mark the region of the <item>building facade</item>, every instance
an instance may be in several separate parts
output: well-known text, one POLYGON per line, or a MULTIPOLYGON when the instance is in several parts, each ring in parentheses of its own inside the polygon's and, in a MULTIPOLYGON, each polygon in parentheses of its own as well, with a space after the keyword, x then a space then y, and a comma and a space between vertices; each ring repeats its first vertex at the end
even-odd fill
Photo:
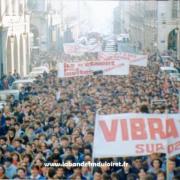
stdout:
POLYGON ((169 50, 172 50, 176 52, 177 56, 180 60, 180 1, 175 0, 161 1, 150 0, 152 1, 129 1, 129 3, 126 1, 121 1, 118 6, 115 10, 114 20, 115 34, 118 29, 118 33, 124 33, 128 32, 130 37, 131 43, 136 44, 134 45, 143 50, 143 49, 147 49, 154 52, 157 48, 161 52, 169 50))
POLYGON ((117 34, 129 34, 130 39, 131 43, 139 49, 141 50, 146 49, 153 50, 153 42, 155 38, 156 34, 156 21, 155 23, 156 15, 156 10, 157 6, 156 5, 156 1, 120 1, 118 6, 119 7, 115 8, 114 15, 114 33, 117 34))
POLYGON ((172 0, 168 0, 170 1, 159 1, 157 2, 158 6, 157 12, 158 20, 157 27, 158 25, 158 31, 157 40, 158 48, 161 52, 166 50, 170 50, 174 51, 178 58, 179 60, 180 58, 180 1, 172 0))
POLYGON ((11 0, 3 1, 5 0, 0 0, 0 52, 0 75, 17 72, 23 76, 27 75, 28 71, 29 73, 30 59, 29 33, 30 31, 30 17, 26 12, 26 0, 11 0))
POLYGON ((31 18, 30 22, 31 26, 31 31, 33 39, 32 42, 33 42, 32 46, 38 47, 41 51, 48 51, 54 49, 54 50, 58 50, 60 46, 61 36, 62 35, 61 30, 62 32, 61 23, 62 25, 61 19, 62 21, 61 14, 61 2, 58 3, 58 7, 56 8, 59 10, 53 9, 53 4, 56 3, 56 0, 28 0, 28 8, 31 13, 31 18))

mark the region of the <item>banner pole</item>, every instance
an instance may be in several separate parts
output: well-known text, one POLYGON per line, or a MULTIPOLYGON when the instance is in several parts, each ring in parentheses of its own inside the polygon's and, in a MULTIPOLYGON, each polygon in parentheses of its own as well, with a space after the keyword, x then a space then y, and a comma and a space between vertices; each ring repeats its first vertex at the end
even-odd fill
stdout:
MULTIPOLYGON (((94 155, 94 142, 93 142, 92 155, 92 161, 93 165, 91 171, 92 175, 93 174, 94 164, 95 161, 93 160, 95 160, 94 155)), ((102 109, 98 109, 96 112, 95 119, 95 123, 96 125, 96 120, 99 115, 99 111, 102 109)), ((96 134, 94 133, 94 138, 96 134)), ((94 131, 95 132, 95 128, 94 131)), ((96 129, 96 126, 95 127, 96 129)))
MULTIPOLYGON (((166 141, 166 147, 167 145, 166 150, 166 176, 168 179, 169 174, 168 165, 168 158, 169 160, 168 151, 168 138, 166 141)), ((167 122, 168 116, 168 112, 167 111, 165 112, 166 118, 166 123, 165 121, 166 131, 166 135, 168 130, 167 127, 167 122)))

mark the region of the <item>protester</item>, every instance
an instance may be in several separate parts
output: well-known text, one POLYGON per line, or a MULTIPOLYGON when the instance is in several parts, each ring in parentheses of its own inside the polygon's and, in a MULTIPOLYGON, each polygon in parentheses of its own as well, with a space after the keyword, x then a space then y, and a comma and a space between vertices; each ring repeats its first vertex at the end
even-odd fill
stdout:
MULTIPOLYGON (((100 166, 99 168, 87 167, 45 167, 45 163, 55 163, 70 162, 74 163, 89 162, 105 162, 105 159, 92 159, 92 150, 94 135, 94 124, 95 116, 97 111, 101 114, 105 114, 126 113, 130 112, 139 113, 178 113, 178 101, 177 90, 180 86, 175 80, 173 84, 168 78, 167 80, 168 88, 164 88, 164 83, 166 78, 161 76, 158 71, 161 62, 156 61, 153 57, 147 67, 143 67, 131 66, 129 76, 105 76, 99 75, 58 79, 55 72, 53 71, 43 77, 38 78, 37 83, 29 89, 25 87, 21 89, 20 98, 20 102, 5 106, 0 113, 0 179, 15 177, 21 179, 32 178, 41 180, 48 179, 93 179, 97 180, 108 179, 118 179, 122 180, 139 178, 140 180, 153 179, 166 179, 165 171, 166 167, 165 155, 161 154, 153 154, 149 156, 143 156, 134 158, 128 157, 128 166, 124 167, 106 167, 100 166), (161 104, 151 103, 165 98, 167 104, 161 104)), ((174 156, 174 160, 170 160, 168 165, 169 171, 168 180, 174 178, 178 177, 177 165, 179 161, 178 156, 174 156)), ((10 74, 2 80, 3 89, 7 89, 12 82, 12 75, 10 74)), ((64 55, 64 59, 72 61, 77 60, 77 57, 72 57, 64 55)), ((120 156, 110 161, 120 162, 124 161, 120 156)), ((13 79, 17 79, 19 77, 15 71, 13 79)), ((96 56, 88 56, 87 60, 96 56)))

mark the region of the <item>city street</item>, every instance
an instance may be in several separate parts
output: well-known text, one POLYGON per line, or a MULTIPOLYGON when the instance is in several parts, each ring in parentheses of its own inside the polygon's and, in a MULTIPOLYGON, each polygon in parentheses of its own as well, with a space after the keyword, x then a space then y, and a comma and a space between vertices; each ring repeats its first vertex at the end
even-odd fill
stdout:
POLYGON ((80 0, 74 1, 52 0, 12 0, 6 1, 0 0, 0 180, 9 179, 19 180, 23 179, 42 180, 152 180, 180 180, 180 1, 169 0, 165 1, 92 1, 80 0))

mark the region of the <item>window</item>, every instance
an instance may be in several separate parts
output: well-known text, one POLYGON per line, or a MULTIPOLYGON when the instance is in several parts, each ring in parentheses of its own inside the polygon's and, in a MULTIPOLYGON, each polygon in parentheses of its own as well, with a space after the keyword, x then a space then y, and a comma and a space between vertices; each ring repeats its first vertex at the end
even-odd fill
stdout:
POLYGON ((173 2, 172 7, 172 18, 177 18, 178 12, 178 1, 174 0, 173 0, 172 4, 173 2))

